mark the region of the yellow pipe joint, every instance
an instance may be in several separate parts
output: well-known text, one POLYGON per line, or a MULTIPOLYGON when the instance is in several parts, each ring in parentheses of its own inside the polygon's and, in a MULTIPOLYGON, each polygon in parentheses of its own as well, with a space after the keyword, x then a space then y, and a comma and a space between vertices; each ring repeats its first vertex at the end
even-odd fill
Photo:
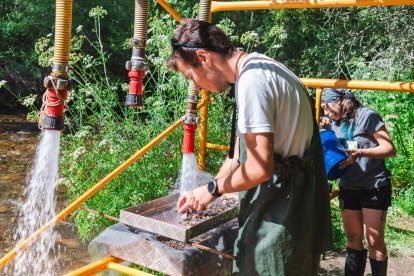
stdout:
POLYGON ((316 88, 345 88, 350 89, 373 90, 395 91, 402 92, 414 92, 414 82, 394 82, 378 81, 356 80, 349 80, 327 79, 300 78, 301 80, 307 87, 316 88))
POLYGON ((109 264, 108 262, 107 268, 110 269, 129 275, 138 276, 151 276, 154 274, 149 274, 145 272, 122 265, 116 263, 110 262, 109 264))
POLYGON ((209 149, 225 150, 227 150, 227 152, 230 148, 230 146, 215 144, 210 143, 206 143, 206 148, 209 149))
POLYGON ((119 263, 123 262, 123 260, 112 256, 108 256, 108 257, 102 259, 76 270, 66 274, 63 276, 86 276, 95 274, 105 270, 108 268, 108 264, 113 263, 119 263))

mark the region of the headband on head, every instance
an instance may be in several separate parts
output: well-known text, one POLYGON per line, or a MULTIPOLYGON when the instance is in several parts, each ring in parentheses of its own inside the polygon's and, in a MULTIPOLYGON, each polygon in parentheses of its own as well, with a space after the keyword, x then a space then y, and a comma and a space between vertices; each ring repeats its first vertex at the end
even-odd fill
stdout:
POLYGON ((344 89, 340 89, 324 88, 322 94, 322 100, 321 98, 322 103, 326 103, 342 101, 340 100, 344 99, 355 99, 355 97, 350 90, 344 89))
POLYGON ((173 47, 174 48, 176 47, 187 48, 202 49, 206 49, 211 48, 210 45, 196 43, 190 42, 178 42, 175 38, 171 38, 171 44, 173 47))

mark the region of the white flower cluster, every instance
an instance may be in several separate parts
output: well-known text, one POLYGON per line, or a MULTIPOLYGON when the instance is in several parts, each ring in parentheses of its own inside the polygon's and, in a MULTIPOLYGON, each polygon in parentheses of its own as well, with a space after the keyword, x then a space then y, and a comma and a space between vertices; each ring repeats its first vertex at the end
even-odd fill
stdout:
POLYGON ((92 127, 88 126, 83 127, 80 131, 78 131, 75 135, 75 137, 78 138, 85 138, 91 133, 92 127))
POLYGON ((27 96, 23 99, 22 104, 22 105, 28 107, 33 106, 36 100, 37 96, 36 94, 32 94, 27 96))
POLYGON ((76 160, 83 156, 86 152, 87 154, 87 151, 85 147, 82 146, 78 148, 73 152, 73 159, 76 160))

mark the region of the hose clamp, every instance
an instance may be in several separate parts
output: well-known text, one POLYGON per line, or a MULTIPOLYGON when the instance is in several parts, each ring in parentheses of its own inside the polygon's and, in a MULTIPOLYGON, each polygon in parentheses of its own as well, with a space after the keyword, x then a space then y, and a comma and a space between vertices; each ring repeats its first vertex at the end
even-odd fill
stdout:
POLYGON ((72 82, 69 80, 58 78, 51 76, 46 76, 43 82, 43 86, 47 89, 51 89, 56 90, 54 89, 61 90, 70 91, 72 88, 72 82))
POLYGON ((65 65, 57 64, 54 63, 52 67, 52 71, 55 71, 67 73, 69 72, 69 65, 65 65))
POLYGON ((138 59, 133 59, 131 60, 126 62, 125 66, 127 71, 132 70, 140 70, 146 72, 148 71, 148 64, 144 61, 146 60, 138 59))
POLYGON ((197 95, 188 95, 187 97, 187 101, 189 102, 193 102, 197 103, 199 98, 199 96, 197 95))
POLYGON ((130 41, 130 45, 133 47, 141 48, 146 46, 146 40, 144 40, 136 38, 131 38, 130 41))
POLYGON ((198 125, 200 123, 200 119, 199 117, 189 113, 187 113, 180 118, 183 123, 185 124, 194 125, 194 124, 198 125))

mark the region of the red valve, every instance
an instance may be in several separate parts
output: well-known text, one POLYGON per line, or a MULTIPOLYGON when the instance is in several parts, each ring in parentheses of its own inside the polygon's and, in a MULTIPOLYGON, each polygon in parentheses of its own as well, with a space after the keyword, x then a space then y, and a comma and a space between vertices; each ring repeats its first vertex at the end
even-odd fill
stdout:
POLYGON ((143 80, 145 76, 145 72, 140 70, 129 70, 128 75, 130 78, 129 88, 129 92, 127 96, 125 104, 128 106, 131 106, 140 108, 143 106, 142 99, 143 84, 143 80))
POLYGON ((185 153, 194 153, 195 137, 195 130, 197 129, 197 125, 195 124, 184 124, 184 134, 183 147, 182 152, 185 153))

